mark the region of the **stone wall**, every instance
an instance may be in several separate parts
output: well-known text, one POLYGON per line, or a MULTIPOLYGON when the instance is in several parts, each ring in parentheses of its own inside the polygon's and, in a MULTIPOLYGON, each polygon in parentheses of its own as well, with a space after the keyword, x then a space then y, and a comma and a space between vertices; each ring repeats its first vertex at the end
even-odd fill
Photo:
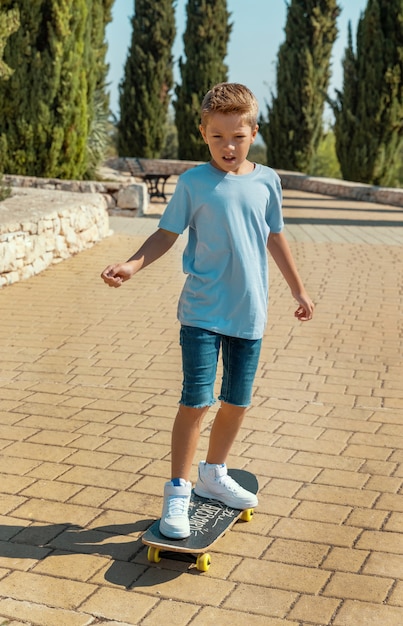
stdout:
POLYGON ((91 246, 110 234, 107 202, 103 194, 95 193, 74 193, 44 189, 19 189, 13 189, 12 196, 0 203, 0 288, 39 273, 50 265, 61 261, 91 246))
POLYGON ((4 183, 14 189, 24 188, 38 189, 79 193, 87 193, 91 194, 95 193, 102 194, 109 210, 129 209, 133 211, 133 215, 140 216, 144 215, 148 212, 149 198, 146 184, 138 181, 135 178, 124 172, 114 172, 111 168, 101 168, 100 173, 104 169, 106 174, 113 180, 97 181, 89 181, 67 180, 52 178, 44 178, 28 176, 8 175, 4 175, 4 183))
POLYGON ((360 201, 403 207, 403 189, 399 188, 393 188, 379 187, 361 183, 329 178, 315 177, 293 172, 278 170, 282 183, 283 188, 288 189, 298 190, 360 201))

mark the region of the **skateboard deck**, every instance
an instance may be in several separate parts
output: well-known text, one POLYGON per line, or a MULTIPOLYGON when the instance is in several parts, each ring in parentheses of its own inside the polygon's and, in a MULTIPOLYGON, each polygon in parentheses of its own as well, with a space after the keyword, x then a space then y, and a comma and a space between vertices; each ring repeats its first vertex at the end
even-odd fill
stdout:
MULTIPOLYGON (((250 521, 253 515, 253 509, 242 510, 229 507, 219 501, 198 496, 192 491, 189 508, 190 536, 184 539, 169 539, 159 532, 159 519, 154 522, 142 536, 142 542, 149 547, 147 557, 150 562, 158 563, 162 556, 175 558, 175 553, 191 556, 196 562, 196 566, 199 571, 207 571, 211 563, 211 557, 206 551, 212 547, 234 524, 239 519, 250 521)), ((258 482, 254 474, 244 470, 236 469, 228 469, 229 475, 243 487, 256 494, 258 490, 258 482)))

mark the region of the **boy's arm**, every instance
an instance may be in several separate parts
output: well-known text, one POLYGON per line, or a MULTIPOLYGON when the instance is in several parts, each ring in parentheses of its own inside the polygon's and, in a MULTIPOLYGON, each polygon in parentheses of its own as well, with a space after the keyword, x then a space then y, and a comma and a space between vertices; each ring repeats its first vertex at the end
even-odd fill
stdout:
POLYGON ((295 316, 301 321, 307 321, 311 319, 313 314, 314 305, 305 288, 297 270, 296 265, 287 241, 283 233, 270 233, 268 240, 267 247, 276 264, 280 270, 290 288, 293 296, 299 304, 298 308, 295 312, 295 316))
POLYGON ((106 284, 112 287, 120 287, 122 283, 128 280, 140 270, 154 262, 169 250, 175 242, 179 235, 176 233, 160 228, 149 237, 135 254, 128 259, 125 263, 113 264, 106 267, 100 276, 106 284))

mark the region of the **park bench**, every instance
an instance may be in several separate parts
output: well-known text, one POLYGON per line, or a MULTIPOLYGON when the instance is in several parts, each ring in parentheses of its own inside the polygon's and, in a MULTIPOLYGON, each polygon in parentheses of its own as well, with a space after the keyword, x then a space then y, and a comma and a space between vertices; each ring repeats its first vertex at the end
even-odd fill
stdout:
POLYGON ((126 166, 132 176, 143 179, 147 185, 148 191, 151 199, 155 197, 160 198, 167 202, 165 191, 166 183, 170 176, 179 175, 188 170, 200 164, 200 161, 189 161, 161 159, 132 158, 126 157, 124 160, 126 166))

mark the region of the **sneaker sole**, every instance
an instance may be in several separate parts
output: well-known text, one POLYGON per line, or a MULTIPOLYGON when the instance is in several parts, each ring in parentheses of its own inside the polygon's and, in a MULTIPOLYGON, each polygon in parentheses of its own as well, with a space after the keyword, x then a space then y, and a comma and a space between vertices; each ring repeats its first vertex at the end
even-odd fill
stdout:
POLYGON ((169 528, 165 531, 163 525, 160 524, 159 530, 163 536, 168 538, 171 539, 184 539, 190 536, 190 529, 189 532, 185 531, 178 531, 176 532, 169 528))

